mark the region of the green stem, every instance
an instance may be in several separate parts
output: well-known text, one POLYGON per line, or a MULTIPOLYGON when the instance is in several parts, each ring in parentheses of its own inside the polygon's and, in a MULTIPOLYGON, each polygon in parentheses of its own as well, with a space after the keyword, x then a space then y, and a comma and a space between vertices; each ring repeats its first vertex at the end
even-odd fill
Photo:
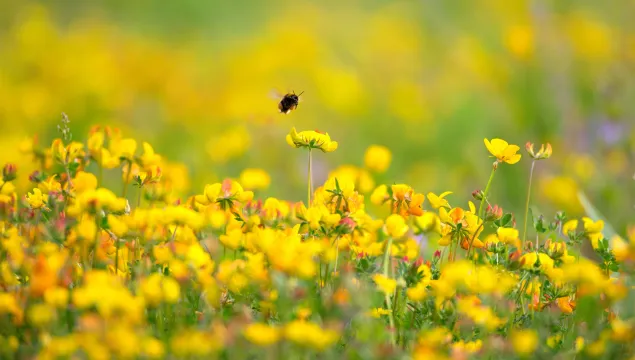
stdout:
MULTIPOLYGON (((388 278, 388 272, 390 259, 390 255, 393 241, 392 237, 389 236, 387 246, 385 250, 383 262, 383 275, 388 278)), ((394 320, 392 311, 388 313, 390 328, 390 334, 391 344, 394 346, 396 342, 394 332, 395 327, 394 324, 394 320)), ((386 293, 385 296, 386 305, 387 309, 391 310, 392 308, 390 295, 386 293)))
POLYGON ((336 239, 335 248, 336 246, 336 257, 335 261, 334 272, 337 273, 338 266, 339 252, 339 235, 336 239))
POLYGON ((479 218, 483 219, 483 213, 482 215, 483 207, 484 205, 487 200, 487 195, 491 186, 492 181, 497 167, 495 163, 492 169, 489 179, 483 194, 483 198, 481 201, 479 208, 478 214, 479 218))
POLYGON ((92 267, 94 270, 97 264, 97 254, 99 245, 100 231, 100 220, 99 216, 95 216, 96 229, 96 233, 94 239, 93 258, 92 267))
POLYGON ((115 256, 115 275, 118 275, 118 263, 120 244, 120 240, 119 238, 115 238, 116 255, 115 256))
POLYGON ((466 258, 469 260, 470 253, 472 249, 474 240, 475 240, 476 236, 481 229, 484 225, 485 222, 483 221, 476 230, 471 239, 467 252, 466 258))
POLYGON ((98 164, 98 177, 99 175, 98 182, 98 187, 103 187, 103 164, 102 166, 103 158, 103 151, 104 150, 100 149, 101 155, 100 153, 98 164))
POLYGON ((139 208, 141 204, 142 195, 143 191, 143 187, 141 186, 139 186, 138 191, 137 204, 137 208, 139 208))
POLYGON ((132 162, 130 161, 128 161, 128 171, 126 175, 126 181, 124 181, 122 198, 126 198, 127 192, 128 184, 130 181, 131 172, 132 162))
POLYGON ((307 206, 308 209, 311 205, 312 182, 312 152, 311 148, 309 148, 308 153, 308 186, 307 191, 308 189, 308 193, 307 200, 308 198, 307 206))
POLYGON ((524 227, 522 241, 522 246, 524 249, 524 245, 526 241, 526 237, 528 221, 528 213, 530 200, 531 192, 532 181, 535 164, 535 160, 533 160, 532 163, 529 178, 529 182, 527 191, 527 195, 525 207, 524 223, 524 227))

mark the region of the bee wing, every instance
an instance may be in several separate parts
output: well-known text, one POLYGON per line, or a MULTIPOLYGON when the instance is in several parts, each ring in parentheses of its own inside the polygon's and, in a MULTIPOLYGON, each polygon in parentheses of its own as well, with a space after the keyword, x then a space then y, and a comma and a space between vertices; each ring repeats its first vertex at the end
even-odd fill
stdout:
POLYGON ((269 93, 269 97, 274 100, 280 101, 284 96, 278 89, 271 89, 269 93))

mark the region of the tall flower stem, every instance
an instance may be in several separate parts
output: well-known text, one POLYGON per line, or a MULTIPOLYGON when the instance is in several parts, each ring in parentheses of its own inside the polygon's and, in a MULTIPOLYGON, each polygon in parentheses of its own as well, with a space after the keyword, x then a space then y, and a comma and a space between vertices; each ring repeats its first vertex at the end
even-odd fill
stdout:
POLYGON ((338 266, 339 252, 339 234, 336 238, 335 242, 336 254, 334 269, 334 272, 337 273, 338 266))
POLYGON ((308 153, 308 177, 307 198, 307 207, 308 209, 311 205, 312 182, 312 150, 313 149, 309 148, 308 153))
POLYGON ((494 163, 490 176, 485 189, 483 193, 483 198, 481 201, 479 208, 478 214, 479 218, 483 219, 483 215, 482 213, 485 202, 487 202, 487 196, 493 180, 495 172, 497 168, 498 163, 494 163))
POLYGON ((126 175, 126 179, 123 186, 123 190, 122 197, 125 198, 126 198, 128 185, 130 181, 132 165, 132 161, 128 161, 128 171, 126 175))
MULTIPOLYGON (((390 328, 390 334, 391 344, 394 345, 396 344, 394 332, 393 332, 395 328, 390 295, 387 293, 385 294, 386 308, 391 311, 388 313, 390 328)), ((383 262, 383 275, 388 278, 389 277, 388 272, 390 259, 390 255, 393 241, 392 237, 389 237, 387 245, 385 250, 383 262)))
POLYGON ((536 160, 533 160, 532 163, 530 172, 529 179, 527 194, 525 209, 524 222, 524 227, 522 241, 523 248, 526 241, 526 237, 528 221, 528 213, 530 200, 533 174, 536 160))

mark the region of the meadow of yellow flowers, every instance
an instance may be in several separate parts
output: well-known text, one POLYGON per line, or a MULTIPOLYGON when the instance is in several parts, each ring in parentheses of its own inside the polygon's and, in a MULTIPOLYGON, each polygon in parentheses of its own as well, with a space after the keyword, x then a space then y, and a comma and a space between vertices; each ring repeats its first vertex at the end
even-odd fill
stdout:
POLYGON ((635 229, 633 181, 635 138, 630 70, 635 62, 635 35, 626 16, 635 3, 607 4, 486 0, 477 6, 461 0, 455 5, 373 1, 332 5, 300 0, 263 6, 251 0, 248 7, 183 0, 177 8, 118 2, 70 6, 57 2, 0 0, 0 168, 0 358, 35 359, 478 359, 482 358, 635 359, 635 229), (305 91, 298 108, 288 115, 276 114, 276 101, 266 96, 271 89, 305 91), (164 22, 164 35, 140 30, 164 22))
MULTIPOLYGON (((151 144, 127 137, 117 128, 94 126, 83 139, 71 129, 71 123, 65 115, 58 127, 60 136, 45 147, 32 142, 21 147, 40 169, 25 175, 13 164, 4 165, 0 187, 0 285, 1 349, 4 357, 55 359, 60 358, 383 358, 552 357, 628 358, 635 355, 632 262, 635 257, 635 231, 632 227, 626 239, 614 234, 609 247, 604 221, 585 217, 578 219, 559 212, 549 217, 535 216, 529 212, 530 191, 523 221, 500 207, 490 193, 494 177, 504 177, 507 169, 528 158, 534 167, 552 156, 552 145, 518 147, 500 139, 484 139, 482 157, 491 156, 491 174, 483 191, 475 191, 467 204, 455 203, 451 192, 425 194, 406 184, 378 185, 368 197, 360 193, 361 178, 344 170, 331 175, 324 184, 312 184, 312 160, 316 155, 337 156, 338 142, 325 133, 292 129, 285 138, 290 150, 306 153, 307 199, 299 203, 253 194, 270 181, 267 172, 247 168, 239 178, 206 185, 191 197, 177 197, 179 171, 171 172, 167 159, 154 151, 151 144), (595 262, 580 256, 580 243, 589 242, 600 260, 595 262), (119 174, 121 187, 115 189, 102 186, 105 173, 119 174), (32 187, 26 194, 15 191, 14 180, 26 176, 32 187), (386 217, 375 217, 366 211, 369 204, 385 208, 386 217), (430 247, 438 249, 430 256, 424 250, 430 247), (86 170, 95 164, 95 173, 86 170)), ((385 147, 369 146, 364 161, 370 178, 388 168, 392 154, 385 147)))

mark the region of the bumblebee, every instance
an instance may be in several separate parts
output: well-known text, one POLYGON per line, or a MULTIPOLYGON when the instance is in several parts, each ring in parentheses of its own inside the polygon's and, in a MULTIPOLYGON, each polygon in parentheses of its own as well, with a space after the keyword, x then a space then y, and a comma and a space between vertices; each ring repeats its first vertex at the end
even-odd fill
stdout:
POLYGON ((303 94, 304 90, 302 93, 296 95, 294 92, 286 94, 279 103, 278 106, 280 112, 286 114, 287 114, 291 111, 296 109, 298 105, 299 101, 299 96, 303 94))

